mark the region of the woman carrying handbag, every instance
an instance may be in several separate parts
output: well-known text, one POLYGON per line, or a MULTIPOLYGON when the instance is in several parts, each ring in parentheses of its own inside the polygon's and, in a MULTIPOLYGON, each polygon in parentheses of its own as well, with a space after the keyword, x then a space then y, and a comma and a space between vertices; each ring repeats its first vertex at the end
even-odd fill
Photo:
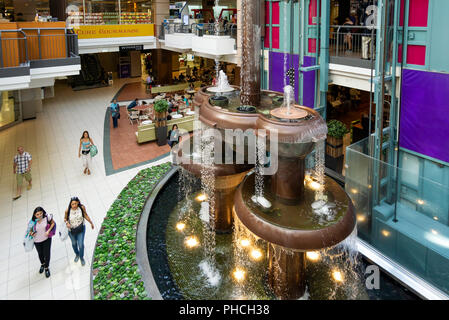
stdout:
POLYGON ((86 220, 91 224, 91 228, 94 229, 94 226, 90 218, 87 214, 85 207, 81 204, 79 199, 76 197, 72 197, 69 204, 68 208, 65 212, 64 221, 66 225, 69 230, 69 236, 71 240, 73 249, 76 256, 75 255, 74 263, 81 259, 81 265, 84 266, 85 265, 84 254, 84 243, 85 229, 84 220, 86 220))
POLYGON ((29 224, 29 236, 33 237, 35 246, 41 263, 41 266, 38 273, 43 273, 45 269, 45 275, 47 278, 50 277, 50 273, 49 268, 52 237, 56 231, 56 225, 53 219, 52 215, 48 215, 42 207, 37 207, 34 211, 31 220, 29 224))

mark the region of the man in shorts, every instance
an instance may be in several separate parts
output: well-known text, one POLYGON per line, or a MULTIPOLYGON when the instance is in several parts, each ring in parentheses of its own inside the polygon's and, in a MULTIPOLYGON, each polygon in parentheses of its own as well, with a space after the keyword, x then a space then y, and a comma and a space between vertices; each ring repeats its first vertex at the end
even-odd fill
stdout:
POLYGON ((13 199, 15 200, 21 197, 23 178, 25 178, 28 183, 27 190, 29 190, 32 188, 32 184, 31 169, 32 159, 31 155, 27 152, 25 152, 23 147, 19 146, 17 150, 18 154, 14 158, 13 170, 17 180, 17 192, 13 199))

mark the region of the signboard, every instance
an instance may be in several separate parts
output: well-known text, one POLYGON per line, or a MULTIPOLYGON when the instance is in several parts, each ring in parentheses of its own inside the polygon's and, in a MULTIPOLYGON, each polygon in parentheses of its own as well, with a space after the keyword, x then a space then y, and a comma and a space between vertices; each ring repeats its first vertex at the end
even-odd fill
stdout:
POLYGON ((106 38, 129 37, 150 36, 154 36, 154 24, 137 24, 135 25, 82 25, 73 28, 77 34, 79 39, 87 39, 106 38))
POLYGON ((125 46, 119 46, 119 50, 122 52, 131 51, 140 51, 144 49, 144 46, 142 45, 127 45, 125 46))

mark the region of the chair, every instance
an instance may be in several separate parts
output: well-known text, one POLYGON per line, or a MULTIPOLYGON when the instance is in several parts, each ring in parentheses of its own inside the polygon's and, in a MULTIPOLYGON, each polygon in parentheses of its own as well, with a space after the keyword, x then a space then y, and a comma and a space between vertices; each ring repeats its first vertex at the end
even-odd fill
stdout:
POLYGON ((128 117, 130 121, 131 124, 133 124, 134 119, 138 124, 139 120, 139 111, 128 111, 128 117))
POLYGON ((146 120, 150 120, 147 109, 144 110, 140 112, 142 113, 138 116, 138 119, 139 125, 142 121, 146 120))

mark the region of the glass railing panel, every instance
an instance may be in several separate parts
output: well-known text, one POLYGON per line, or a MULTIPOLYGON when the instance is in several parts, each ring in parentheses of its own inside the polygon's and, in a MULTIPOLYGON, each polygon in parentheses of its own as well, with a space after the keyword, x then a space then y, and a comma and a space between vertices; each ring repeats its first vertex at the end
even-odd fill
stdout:
POLYGON ((431 171, 432 162, 413 155, 406 154, 407 159, 402 155, 402 168, 392 166, 385 162, 377 160, 369 156, 368 138, 346 148, 346 182, 345 189, 352 200, 356 209, 358 234, 360 238, 366 241, 385 255, 444 292, 449 294, 449 168, 435 165, 435 170, 431 171), (430 172, 425 177, 421 174, 425 172, 430 172))

